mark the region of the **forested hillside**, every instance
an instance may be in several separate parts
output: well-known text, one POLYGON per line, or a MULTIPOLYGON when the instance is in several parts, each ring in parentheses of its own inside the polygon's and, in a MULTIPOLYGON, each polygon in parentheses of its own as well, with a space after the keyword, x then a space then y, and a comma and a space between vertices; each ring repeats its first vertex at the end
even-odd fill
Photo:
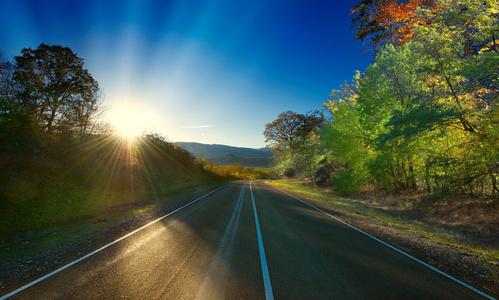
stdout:
POLYGON ((306 177, 317 183, 331 185, 338 194, 354 193, 366 186, 374 186, 380 189, 423 191, 429 193, 454 193, 497 196, 499 167, 499 53, 499 13, 497 1, 449 0, 414 0, 408 1, 386 0, 362 0, 353 9, 353 26, 359 39, 365 42, 373 57, 373 62, 364 73, 358 72, 350 83, 345 83, 340 90, 333 90, 323 109, 313 114, 303 115, 291 112, 283 113, 272 123, 267 124, 265 131, 268 145, 279 155, 279 172, 285 175, 306 177))
POLYGON ((177 142, 176 144, 195 155, 197 158, 202 156, 207 159, 210 159, 224 156, 228 154, 240 157, 273 157, 273 153, 269 150, 253 148, 236 147, 224 145, 212 144, 206 144, 191 142, 177 142))
POLYGON ((218 165, 225 165, 240 164, 246 167, 258 167, 269 168, 274 160, 273 154, 271 151, 264 149, 257 149, 251 148, 235 147, 224 145, 219 145, 215 144, 213 145, 189 142, 178 142, 176 144, 190 152, 198 158, 203 158, 213 162, 218 165))

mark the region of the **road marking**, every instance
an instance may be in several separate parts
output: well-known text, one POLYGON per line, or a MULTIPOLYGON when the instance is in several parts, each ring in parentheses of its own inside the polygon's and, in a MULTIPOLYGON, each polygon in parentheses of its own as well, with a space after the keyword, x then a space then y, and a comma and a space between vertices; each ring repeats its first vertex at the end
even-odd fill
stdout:
POLYGON ((495 298, 485 293, 462 281, 434 267, 401 250, 375 237, 334 216, 306 202, 274 186, 267 184, 268 185, 293 198, 321 212, 343 224, 365 235, 407 257, 423 265, 457 283, 481 295, 488 299, 494 300, 495 298))
POLYGON ((103 250, 136 233, 157 222, 190 205, 221 189, 225 187, 230 184, 226 184, 204 195, 181 207, 155 220, 124 236, 96 250, 78 259, 59 268, 54 271, 27 284, 1 297, 0 296, 0 300, 4 300, 48 278, 77 263, 103 250))
POLYGON ((271 300, 269 299, 274 299, 272 289, 266 258, 263 244, 263 240, 261 234, 257 213, 255 202, 252 190, 252 182, 250 182, 250 189, 252 200, 254 211, 257 235, 260 255, 261 260, 262 272, 264 284, 266 299, 271 300))
POLYGON ((210 268, 198 292, 196 299, 221 299, 226 298, 224 294, 229 274, 230 263, 232 259, 235 239, 240 221, 240 219, 243 203, 246 185, 245 183, 241 189, 239 196, 234 207, 234 210, 222 236, 220 244, 214 260, 210 266, 210 268))

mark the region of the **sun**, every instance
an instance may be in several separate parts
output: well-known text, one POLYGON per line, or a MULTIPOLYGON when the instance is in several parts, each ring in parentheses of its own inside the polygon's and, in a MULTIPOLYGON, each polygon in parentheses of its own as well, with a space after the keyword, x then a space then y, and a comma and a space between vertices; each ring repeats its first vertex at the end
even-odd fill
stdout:
POLYGON ((156 113, 147 107, 135 101, 126 101, 121 103, 115 104, 111 107, 107 115, 107 119, 116 131, 116 134, 129 140, 133 140, 140 136, 147 131, 153 131, 157 123, 156 113))

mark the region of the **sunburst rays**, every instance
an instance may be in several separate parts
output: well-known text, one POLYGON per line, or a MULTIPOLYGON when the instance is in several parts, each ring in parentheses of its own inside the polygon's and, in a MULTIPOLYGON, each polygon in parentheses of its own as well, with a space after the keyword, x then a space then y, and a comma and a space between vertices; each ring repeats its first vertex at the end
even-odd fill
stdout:
POLYGON ((146 198, 155 198, 169 193, 177 188, 186 184, 185 179, 187 173, 195 181, 197 177, 195 163, 185 158, 177 147, 158 136, 153 135, 137 137, 133 140, 117 135, 108 135, 90 141, 80 146, 70 157, 68 164, 67 174, 71 174, 84 165, 86 173, 81 183, 93 187, 91 197, 98 198, 101 204, 110 208, 118 209, 122 204, 132 205, 137 202, 141 202, 146 198))

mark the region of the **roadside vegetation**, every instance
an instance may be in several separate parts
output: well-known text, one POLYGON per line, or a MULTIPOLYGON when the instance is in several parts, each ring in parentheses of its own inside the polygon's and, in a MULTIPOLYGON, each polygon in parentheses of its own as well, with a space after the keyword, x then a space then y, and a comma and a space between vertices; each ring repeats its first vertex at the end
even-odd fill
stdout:
POLYGON ((73 146, 60 153, 44 152, 33 154, 1 155, 0 167, 2 171, 0 177, 1 200, 0 237, 31 230, 97 217, 104 213, 115 212, 133 208, 187 188, 199 186, 212 185, 227 180, 204 169, 189 152, 177 147, 158 136, 152 135, 145 136, 132 142, 114 135, 98 136, 83 144, 73 146))
POLYGON ((379 190, 406 192, 410 191, 427 193, 434 201, 450 195, 464 195, 496 200, 499 194, 497 182, 499 171, 499 83, 498 79, 499 69, 499 5, 497 1, 445 0, 422 1, 418 0, 405 1, 389 0, 369 1, 365 0, 358 3, 353 10, 353 23, 358 38, 368 43, 374 60, 364 73, 358 72, 351 83, 345 83, 340 90, 333 90, 323 108, 312 113, 302 114, 289 111, 282 113, 274 122, 267 124, 264 132, 268 147, 277 154, 277 171, 282 176, 307 178, 319 186, 331 186, 337 195, 350 195, 371 186, 379 190))
POLYGON ((204 168, 209 171, 220 176, 234 180, 248 180, 269 179, 276 178, 277 176, 275 168, 265 168, 261 167, 257 168, 253 167, 246 167, 242 164, 220 165, 216 164, 211 161, 205 162, 204 159, 200 159, 201 163, 204 164, 204 168))

